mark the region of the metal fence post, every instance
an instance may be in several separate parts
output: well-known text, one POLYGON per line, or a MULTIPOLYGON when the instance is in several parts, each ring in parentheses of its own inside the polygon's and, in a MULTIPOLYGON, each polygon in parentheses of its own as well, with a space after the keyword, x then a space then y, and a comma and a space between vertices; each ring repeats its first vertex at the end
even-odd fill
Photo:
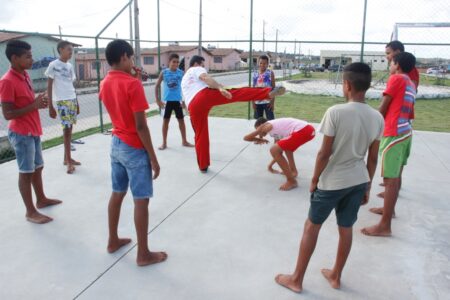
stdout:
MULTIPOLYGON (((248 67, 249 69, 249 86, 252 86, 252 77, 251 79, 252 74, 253 54, 252 56, 253 48, 252 50, 253 42, 253 0, 250 0, 250 34, 249 53, 248 67)), ((250 120, 251 106, 250 102, 248 102, 248 120, 250 120)))

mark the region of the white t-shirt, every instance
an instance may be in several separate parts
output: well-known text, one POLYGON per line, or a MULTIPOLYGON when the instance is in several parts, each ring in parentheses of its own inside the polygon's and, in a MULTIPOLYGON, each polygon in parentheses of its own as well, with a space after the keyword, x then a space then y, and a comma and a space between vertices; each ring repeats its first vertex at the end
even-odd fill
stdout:
POLYGON ((190 102, 195 96, 198 92, 209 86, 198 77, 202 74, 207 74, 206 68, 200 67, 192 67, 188 69, 183 77, 181 84, 182 91, 187 108, 190 102))
POLYGON ((64 62, 59 59, 56 59, 50 63, 45 73, 46 76, 53 79, 52 98, 54 102, 62 100, 68 100, 76 98, 76 94, 74 86, 72 81, 76 80, 76 75, 71 64, 68 62, 64 62))
POLYGON ((355 102, 347 102, 349 103, 336 105, 327 110, 320 125, 320 132, 327 136, 334 137, 332 149, 332 154, 326 167, 319 178, 318 188, 324 190, 337 190, 350 187, 370 181, 366 165, 364 160, 369 147, 375 140, 380 140, 383 135, 384 125, 384 120, 381 114, 367 104, 355 102))
POLYGON ((293 118, 278 118, 280 119, 269 120, 268 123, 269 123, 273 126, 272 127, 271 131, 267 133, 272 137, 277 140, 290 136, 293 133, 298 131, 302 129, 309 124, 308 123, 308 122, 301 120, 293 118))

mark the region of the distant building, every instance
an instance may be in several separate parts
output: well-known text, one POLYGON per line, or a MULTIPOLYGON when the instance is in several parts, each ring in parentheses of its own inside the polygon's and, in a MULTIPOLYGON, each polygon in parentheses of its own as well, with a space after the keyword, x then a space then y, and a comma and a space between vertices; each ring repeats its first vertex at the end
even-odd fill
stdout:
MULTIPOLYGON (((335 65, 341 65, 345 66, 354 62, 360 62, 360 51, 333 50, 320 50, 320 65, 323 65, 326 69, 330 66, 335 65)), ((378 71, 387 70, 388 66, 388 63, 384 52, 380 51, 364 51, 363 61, 371 66, 372 70, 378 71)))
MULTIPOLYGON (((56 48, 60 39, 52 36, 36 34, 24 34, 0 32, 0 53, 1 57, 0 64, 0 76, 7 72, 10 67, 10 63, 5 56, 6 45, 9 40, 21 40, 30 44, 32 48, 32 52, 34 63, 32 69, 27 71, 33 81, 33 85, 36 90, 42 90, 46 88, 47 84, 47 79, 44 74, 48 64, 59 56, 56 48)), ((71 63, 75 68, 74 57, 72 57, 71 63)), ((79 47, 79 44, 71 43, 75 47, 79 47)))
POLYGON ((241 68, 241 59, 240 57, 241 51, 233 48, 215 48, 213 49, 209 49, 211 53, 212 57, 212 61, 210 64, 210 70, 215 71, 227 71, 236 70, 241 68))

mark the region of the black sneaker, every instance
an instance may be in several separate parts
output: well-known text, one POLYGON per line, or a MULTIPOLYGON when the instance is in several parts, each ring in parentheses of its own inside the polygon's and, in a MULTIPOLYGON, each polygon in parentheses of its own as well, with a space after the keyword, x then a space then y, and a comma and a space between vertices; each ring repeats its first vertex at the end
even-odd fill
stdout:
POLYGON ((274 88, 273 88, 271 92, 269 93, 269 97, 272 98, 277 97, 275 96, 280 96, 284 94, 285 94, 286 90, 286 88, 282 86, 278 86, 274 88))
POLYGON ((201 173, 207 173, 208 169, 208 167, 202 169, 200 169, 201 173))

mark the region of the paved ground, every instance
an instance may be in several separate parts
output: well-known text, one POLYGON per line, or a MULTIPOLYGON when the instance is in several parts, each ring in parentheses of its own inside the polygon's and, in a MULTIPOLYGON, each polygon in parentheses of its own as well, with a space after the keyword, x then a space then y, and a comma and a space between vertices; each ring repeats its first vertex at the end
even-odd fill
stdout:
MULTIPOLYGON (((268 146, 258 146, 242 142, 242 136, 252 128, 252 122, 245 120, 210 118, 212 166, 208 175, 197 171, 193 149, 179 147, 180 139, 173 119, 169 137, 169 150, 157 152, 162 169, 160 178, 154 182, 155 196, 152 202, 149 240, 152 250, 166 250, 170 256, 165 263, 143 268, 135 266, 136 251, 133 218, 133 202, 129 196, 125 199, 120 226, 120 235, 133 237, 133 244, 114 254, 106 253, 107 229, 106 208, 110 191, 108 151, 110 136, 96 135, 85 138, 86 144, 78 147, 73 156, 84 163, 73 176, 65 175, 62 163, 62 147, 57 147, 44 151, 45 163, 44 179, 47 195, 65 200, 63 205, 42 210, 56 220, 46 225, 35 225, 25 221, 23 204, 17 189, 17 172, 15 161, 0 165, 1 188, 0 215, 0 238, 2 245, 0 252, 0 299, 134 299, 427 299, 447 299, 450 292, 450 220, 448 216, 450 209, 450 135, 442 133, 415 132, 412 157, 405 171, 404 184, 397 208, 398 215, 393 224, 394 234, 392 238, 371 238, 358 233, 361 227, 375 223, 379 217, 368 212, 368 208, 382 203, 373 196, 368 206, 361 209, 355 229, 353 249, 343 275, 342 290, 332 290, 319 272, 321 267, 332 267, 337 245, 337 233, 334 215, 325 223, 304 281, 304 293, 300 296, 275 284, 273 278, 279 272, 289 272, 293 270, 298 249, 299 238, 309 207, 308 188, 316 152, 320 142, 320 137, 301 148, 296 154, 300 175, 300 187, 290 192, 281 192, 276 189, 282 182, 282 176, 266 173, 265 167, 269 160, 268 146)), ((148 119, 156 146, 160 141, 161 117, 157 116, 148 119)), ((374 185, 374 193, 380 191, 378 176, 374 185)), ((192 130, 187 133, 192 142, 192 130)))

